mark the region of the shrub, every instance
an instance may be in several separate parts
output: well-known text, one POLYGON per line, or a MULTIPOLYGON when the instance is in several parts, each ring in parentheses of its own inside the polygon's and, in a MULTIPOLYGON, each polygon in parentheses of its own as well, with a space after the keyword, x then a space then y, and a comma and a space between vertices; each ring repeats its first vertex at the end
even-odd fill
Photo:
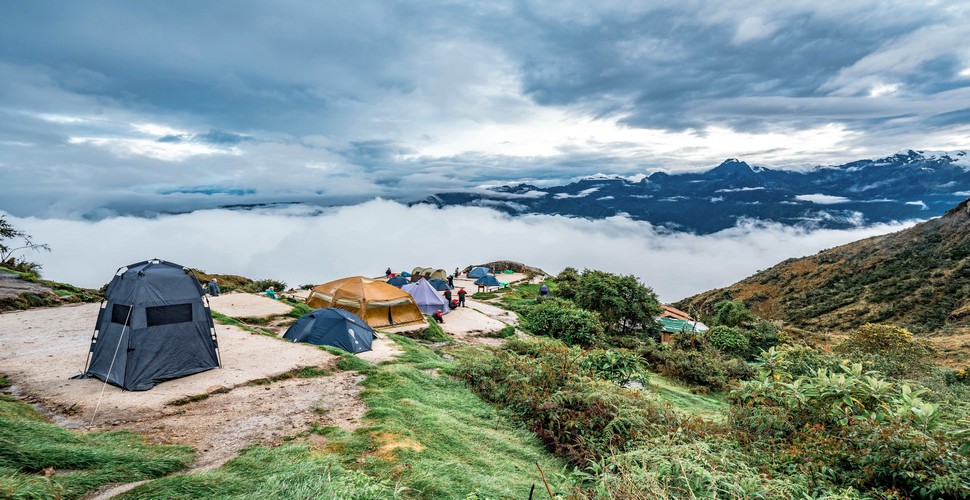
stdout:
POLYGON ((660 329, 659 325, 652 319, 660 314, 661 310, 655 294, 651 289, 641 284, 634 275, 622 276, 596 270, 584 270, 579 279, 579 287, 575 293, 575 302, 580 307, 598 313, 606 329, 617 335, 627 335, 644 331, 649 335, 660 329))
POLYGON ((715 324, 733 327, 744 327, 749 325, 755 321, 755 318, 742 301, 722 301, 714 305, 714 313, 713 320, 715 324))
POLYGON ((616 451, 624 451, 644 439, 666 434, 681 426, 683 421, 656 400, 643 393, 626 389, 598 378, 581 350, 554 341, 512 339, 500 351, 478 351, 462 357, 452 373, 465 381, 487 401, 504 405, 514 416, 527 424, 553 452, 583 467, 616 451))
POLYGON ((626 349, 610 350, 596 349, 587 352, 581 365, 603 379, 623 385, 635 380, 645 384, 648 380, 645 362, 634 353, 626 349))
POLYGON ((271 279, 262 279, 243 286, 242 288, 245 292, 254 293, 261 293, 265 291, 270 287, 273 287, 276 292, 280 292, 286 290, 286 283, 282 281, 271 279))
POLYGON ((683 350, 675 349, 662 353, 663 364, 660 368, 662 373, 686 383, 704 387, 717 391, 726 390, 728 381, 719 356, 715 352, 709 351, 683 350))
POLYGON ((719 325, 710 329, 707 333, 707 338, 711 345, 722 351, 743 356, 747 354, 750 349, 750 344, 746 332, 739 328, 721 325, 719 325))
POLYGON ((959 454, 960 443, 955 434, 948 434, 949 427, 937 405, 921 400, 922 390, 894 384, 880 378, 873 372, 864 372, 861 363, 843 367, 836 373, 821 368, 813 375, 792 380, 785 371, 770 375, 766 372, 761 379, 745 383, 732 393, 729 422, 742 444, 763 461, 764 466, 789 474, 795 473, 807 477, 813 489, 842 488, 850 487, 882 497, 888 495, 908 497, 958 497, 970 484, 970 459, 959 454))
POLYGON ((892 377, 917 377, 932 365, 931 357, 933 350, 929 342, 915 337, 908 330, 890 325, 879 325, 867 323, 851 333, 848 338, 834 348, 835 352, 849 356, 854 361, 865 362, 874 369, 892 377))
POLYGON ((559 339, 570 345, 591 346, 597 343, 602 339, 603 329, 596 315, 588 311, 571 307, 565 307, 555 302, 544 302, 529 310, 525 317, 524 327, 534 334, 548 336, 559 339))
POLYGON ((579 275, 576 269, 571 267, 567 267, 555 277, 555 281, 558 286, 557 296, 566 299, 571 299, 575 297, 579 284, 579 275))

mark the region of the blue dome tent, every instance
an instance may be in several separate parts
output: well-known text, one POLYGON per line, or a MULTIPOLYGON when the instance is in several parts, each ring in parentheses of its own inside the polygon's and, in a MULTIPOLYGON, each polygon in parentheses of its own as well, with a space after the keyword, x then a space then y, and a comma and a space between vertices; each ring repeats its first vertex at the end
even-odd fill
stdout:
POLYGON ((371 350, 375 334, 373 329, 362 319, 350 312, 342 309, 328 308, 323 308, 312 311, 303 316, 288 329, 282 338, 296 342, 300 342, 337 347, 351 353, 357 353, 371 350))

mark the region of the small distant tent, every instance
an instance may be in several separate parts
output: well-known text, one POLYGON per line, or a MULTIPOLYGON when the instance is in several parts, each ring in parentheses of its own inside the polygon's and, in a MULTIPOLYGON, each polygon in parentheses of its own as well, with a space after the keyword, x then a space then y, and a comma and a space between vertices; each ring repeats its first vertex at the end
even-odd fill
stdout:
POLYGON ((386 282, 391 285, 399 288, 404 285, 410 283, 409 279, 401 275, 399 275, 391 278, 386 282))
POLYGON ((412 270, 411 275, 414 276, 423 276, 427 271, 428 273, 428 268, 420 267, 416 267, 412 270))
POLYGON ((319 285, 313 288, 306 300, 307 304, 314 309, 332 307, 347 310, 362 318, 368 325, 375 328, 424 322, 424 318, 410 294, 384 282, 359 276, 354 276, 319 285))
POLYGON ((346 310, 333 308, 321 308, 308 313, 300 318, 287 330, 282 338, 296 342, 300 342, 337 347, 351 353, 357 353, 372 350, 372 342, 375 337, 374 330, 361 318, 346 310))
POLYGON ((489 274, 490 269, 487 267, 476 267, 469 271, 467 275, 468 279, 475 278, 480 278, 489 274))
POLYGON ((444 315, 451 311, 446 300, 434 287, 432 287, 427 280, 423 278, 415 283, 404 285, 402 289, 410 294, 413 298, 418 307, 423 313, 431 315, 440 310, 444 315))
POLYGON ((500 283, 494 275, 485 275, 474 282, 476 285, 490 287, 498 287, 502 285, 500 283))
POLYGON ((436 269, 432 271, 427 275, 427 279, 447 279, 448 273, 443 269, 436 269))
POLYGON ((449 290, 455 288, 449 285, 445 279, 434 278, 427 281, 435 290, 440 291, 449 290))
POLYGON ((80 378, 94 377, 127 390, 148 390, 161 382, 197 373, 221 366, 216 335, 209 308, 198 280, 180 265, 156 259, 121 267, 110 282, 96 324, 84 373, 80 378))

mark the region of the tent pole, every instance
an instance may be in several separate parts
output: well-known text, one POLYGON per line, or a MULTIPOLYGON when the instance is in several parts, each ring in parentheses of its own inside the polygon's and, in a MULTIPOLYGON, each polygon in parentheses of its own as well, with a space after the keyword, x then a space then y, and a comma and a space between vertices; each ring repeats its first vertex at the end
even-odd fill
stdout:
POLYGON ((214 323, 211 317, 211 307, 208 300, 207 296, 202 296, 205 303, 205 308, 210 311, 209 317, 210 319, 209 325, 210 327, 210 336, 215 346, 219 368, 223 368, 223 364, 221 358, 221 350, 218 346, 217 332, 214 326, 214 323))
POLYGON ((134 306, 130 304, 128 313, 117 345, 107 372, 105 378, 103 386, 100 394, 89 426, 93 426, 101 402, 112 370, 114 365, 119 348, 124 335, 125 330, 128 326, 131 315, 134 306))
POLYGON ((93 347, 99 335, 99 329, 101 321, 103 317, 103 312, 105 308, 105 301, 106 300, 102 299, 98 319, 98 324, 96 324, 92 335, 91 344, 89 351, 82 374, 87 373, 93 353, 93 347))

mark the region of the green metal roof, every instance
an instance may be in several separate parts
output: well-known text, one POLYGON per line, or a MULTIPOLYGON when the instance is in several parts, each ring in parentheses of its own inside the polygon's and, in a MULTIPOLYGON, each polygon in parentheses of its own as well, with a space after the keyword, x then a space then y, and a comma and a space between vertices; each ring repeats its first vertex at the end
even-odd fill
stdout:
POLYGON ((660 317, 655 319, 661 325, 664 332, 672 333, 691 332, 697 331, 697 329, 694 322, 663 317, 660 317))

